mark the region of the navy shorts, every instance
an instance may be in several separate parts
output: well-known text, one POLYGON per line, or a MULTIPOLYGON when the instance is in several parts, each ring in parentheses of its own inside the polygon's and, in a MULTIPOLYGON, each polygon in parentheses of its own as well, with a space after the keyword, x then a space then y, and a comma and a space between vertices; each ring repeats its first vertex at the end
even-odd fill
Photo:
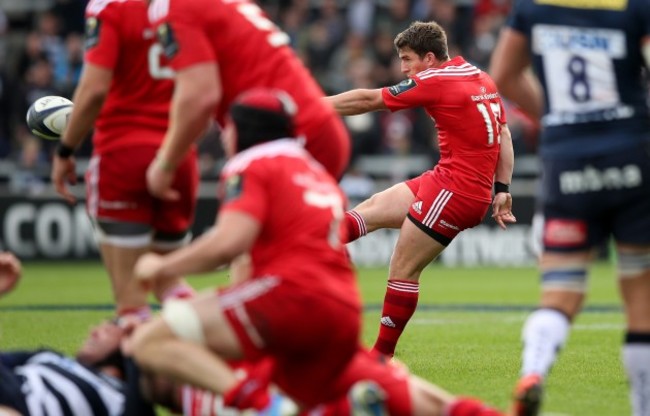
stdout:
POLYGON ((543 159, 542 188, 543 212, 545 217, 544 236, 544 248, 549 251, 580 251, 602 244, 612 236, 617 242, 641 245, 650 245, 650 143, 627 151, 603 156, 574 159, 543 159))

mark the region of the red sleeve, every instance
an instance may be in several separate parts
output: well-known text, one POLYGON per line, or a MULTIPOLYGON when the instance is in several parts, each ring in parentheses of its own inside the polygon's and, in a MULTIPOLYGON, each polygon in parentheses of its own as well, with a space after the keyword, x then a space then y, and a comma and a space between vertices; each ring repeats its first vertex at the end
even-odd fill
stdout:
POLYGON ((114 69, 117 63, 120 48, 119 19, 116 19, 112 10, 114 5, 110 5, 96 15, 92 14, 87 14, 86 18, 85 61, 100 66, 110 69, 114 69))
POLYGON ((423 81, 415 77, 405 80, 393 86, 382 88, 382 96, 384 103, 389 110, 396 111, 411 108, 422 107, 426 107, 432 103, 437 95, 435 92, 437 90, 428 84, 424 87, 423 81))
POLYGON ((169 13, 162 19, 154 23, 159 41, 162 45, 171 66, 176 71, 200 63, 217 61, 216 53, 207 35, 202 27, 200 12, 201 2, 183 0, 177 1, 171 0, 169 13))
POLYGON ((222 202, 221 212, 228 210, 233 210, 247 213, 257 219, 262 225, 265 221, 270 207, 270 199, 266 182, 264 176, 255 170, 255 163, 241 172, 229 175, 226 177, 222 178, 221 193, 220 197, 222 202))

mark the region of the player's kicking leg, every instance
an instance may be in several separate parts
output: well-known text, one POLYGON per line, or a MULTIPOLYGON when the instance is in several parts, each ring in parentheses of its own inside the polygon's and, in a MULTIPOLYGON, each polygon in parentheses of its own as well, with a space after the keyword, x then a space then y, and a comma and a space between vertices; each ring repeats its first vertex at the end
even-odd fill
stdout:
POLYGON ((378 229, 387 228, 396 229, 400 228, 415 197, 413 191, 404 183, 399 183, 381 192, 375 194, 352 209, 345 214, 345 222, 348 233, 348 240, 344 242, 351 242, 365 235, 378 229))

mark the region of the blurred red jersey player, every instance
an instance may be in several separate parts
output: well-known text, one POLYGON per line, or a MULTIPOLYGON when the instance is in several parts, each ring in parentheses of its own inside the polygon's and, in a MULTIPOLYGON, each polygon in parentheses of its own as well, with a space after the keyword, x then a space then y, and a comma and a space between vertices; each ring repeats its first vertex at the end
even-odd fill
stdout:
POLYGON ((288 92, 299 108, 296 121, 297 135, 304 141, 306 149, 336 178, 340 178, 348 163, 350 150, 349 136, 341 120, 329 105, 321 100, 323 92, 288 45, 289 39, 265 14, 255 3, 247 1, 203 0, 153 0, 149 8, 149 16, 171 65, 176 72, 176 88, 172 104, 170 127, 156 163, 152 165, 148 173, 149 190, 157 196, 173 198, 178 196, 170 186, 177 163, 206 126, 212 113, 222 127, 225 122, 226 113, 236 95, 256 87, 275 88, 288 92))
MULTIPOLYGON (((183 198, 176 202, 162 201, 148 194, 146 186, 146 169, 155 156, 167 128, 169 107, 173 91, 172 70, 163 64, 160 45, 155 42, 155 34, 148 21, 146 3, 142 0, 91 0, 86 9, 86 49, 83 74, 74 94, 74 108, 67 128, 63 135, 53 162, 52 179, 58 193, 72 203, 75 199, 65 183, 76 183, 74 151, 83 141, 94 126, 93 155, 86 173, 86 204, 88 213, 94 225, 103 260, 111 279, 118 314, 148 315, 146 294, 131 278, 134 262, 143 253, 150 250, 166 252, 185 243, 192 223, 198 182, 198 175, 195 159, 190 152, 179 164, 176 186, 183 191, 183 198)), ((160 299, 180 287, 172 286, 155 291, 160 299)))
POLYGON ((346 198, 334 179, 293 138, 296 105, 284 91, 254 88, 241 95, 230 110, 230 118, 223 135, 228 162, 222 170, 222 203, 213 228, 184 248, 165 256, 150 254, 141 257, 136 266, 136 277, 148 283, 181 273, 206 274, 247 252, 251 254, 252 274, 250 278, 224 288, 210 289, 191 300, 168 302, 159 316, 137 328, 131 344, 135 359, 144 373, 171 376, 176 380, 223 396, 223 404, 240 409, 256 409, 263 415, 272 414, 267 391, 270 382, 295 401, 305 415, 334 416, 372 414, 427 416, 500 416, 498 412, 477 401, 459 398, 386 362, 383 357, 365 350, 360 343, 361 303, 355 275, 341 241, 345 229, 341 222, 346 198), (238 378, 226 363, 233 359, 254 362, 243 379, 238 378))

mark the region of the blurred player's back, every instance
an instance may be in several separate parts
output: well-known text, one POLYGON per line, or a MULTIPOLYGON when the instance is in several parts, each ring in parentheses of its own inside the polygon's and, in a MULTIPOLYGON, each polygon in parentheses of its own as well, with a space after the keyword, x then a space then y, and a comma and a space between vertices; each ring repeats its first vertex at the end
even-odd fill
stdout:
MULTIPOLYGON (((302 131, 306 122, 311 125, 322 123, 332 116, 333 110, 320 100, 324 93, 289 46, 289 36, 283 32, 267 17, 259 6, 248 1, 204 0, 188 0, 178 1, 156 0, 150 10, 150 18, 155 22, 165 16, 157 16, 167 5, 173 29, 166 25, 159 26, 157 30, 169 30, 167 43, 163 34, 157 33, 167 53, 173 55, 175 37, 181 38, 186 35, 181 26, 174 23, 190 22, 206 34, 213 54, 212 59, 218 61, 223 91, 223 97, 216 111, 216 119, 223 125, 225 115, 234 98, 243 91, 256 87, 276 88, 288 92, 296 103, 299 111, 296 123, 302 131)), ((191 51, 176 58, 180 67, 206 60, 206 56, 191 51)), ((196 45, 195 50, 202 48, 209 45, 196 45)))
POLYGON ((128 142, 129 146, 138 141, 159 143, 162 138, 160 133, 167 129, 169 105, 173 91, 172 70, 164 65, 164 56, 161 46, 155 42, 155 34, 148 21, 146 3, 142 0, 93 0, 88 4, 86 12, 87 59, 94 64, 113 69, 113 81, 107 98, 96 124, 95 145, 103 148, 120 145, 114 141, 119 138, 120 143, 128 142), (141 129, 157 131, 156 138, 140 133, 141 129), (106 26, 101 29, 101 36, 108 37, 103 42, 99 42, 101 24, 106 26))
MULTIPOLYGON (((175 145, 163 145, 161 156, 166 162, 177 162, 167 146, 176 150, 184 148, 177 144, 194 138, 196 130, 203 128, 211 111, 220 125, 225 126, 226 113, 236 96, 255 87, 283 90, 291 96, 299 111, 295 118, 296 136, 304 140, 306 149, 336 178, 340 178, 347 167, 350 155, 350 139, 344 124, 329 105, 321 100, 324 93, 289 45, 289 36, 278 28, 255 2, 244 0, 152 0, 149 9, 149 19, 156 29, 157 37, 171 66, 178 74, 175 80, 179 93, 174 95, 172 106, 182 108, 189 114, 171 118, 172 133, 166 140, 175 145), (188 119, 192 114, 199 115, 196 122, 175 130, 175 120, 188 119)), ((154 173, 151 177, 149 191, 161 197, 162 183, 154 173)))
POLYGON ((262 277, 279 275, 288 280, 294 280, 297 285, 308 285, 311 289, 358 307, 358 294, 354 275, 341 240, 345 230, 341 225, 345 197, 333 178, 293 139, 280 139, 258 145, 240 153, 226 164, 222 173, 226 187, 222 200, 223 207, 221 212, 233 209, 245 209, 263 224, 263 229, 251 252, 254 276, 262 277), (250 191, 240 195, 245 186, 250 191))
POLYGON ((529 36, 533 58, 532 63, 546 93, 546 107, 542 122, 543 126, 541 154, 556 157, 584 156, 631 148, 646 138, 650 129, 650 119, 647 102, 648 91, 641 75, 643 64, 641 40, 647 24, 640 16, 649 14, 647 0, 614 1, 585 2, 581 8, 573 2, 521 2, 521 14, 515 16, 511 25, 529 36))

